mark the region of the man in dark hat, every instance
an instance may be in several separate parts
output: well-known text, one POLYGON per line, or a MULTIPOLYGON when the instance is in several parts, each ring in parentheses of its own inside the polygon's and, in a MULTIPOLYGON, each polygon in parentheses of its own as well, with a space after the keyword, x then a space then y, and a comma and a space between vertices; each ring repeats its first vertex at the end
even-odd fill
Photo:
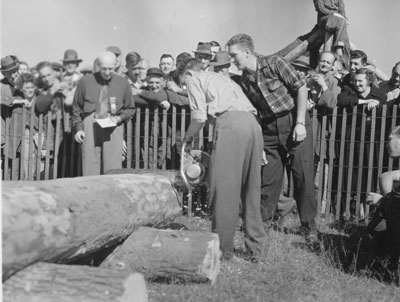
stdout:
POLYGON ((62 60, 65 70, 62 81, 67 81, 71 80, 73 82, 78 82, 80 78, 80 74, 77 72, 77 68, 82 61, 83 60, 78 58, 78 54, 76 50, 72 49, 67 49, 64 53, 64 59, 62 60))
POLYGON ((197 48, 195 52, 194 50, 195 56, 195 58, 201 61, 202 70, 207 71, 212 71, 210 67, 210 63, 212 59, 213 55, 213 54, 211 50, 211 44, 207 42, 199 42, 197 46, 197 48))
POLYGON ((310 74, 313 70, 310 66, 308 57, 302 56, 300 56, 300 57, 292 62, 291 63, 291 64, 296 70, 300 77, 301 78, 307 80, 310 74))
POLYGON ((210 62, 210 66, 213 66, 214 72, 219 73, 225 76, 230 77, 229 72, 229 68, 231 64, 229 54, 227 51, 218 51, 220 52, 216 52, 214 60, 210 62))
MULTIPOLYGON (((4 77, 1 81, 0 88, 1 97, 0 101, 1 107, 1 148, 8 148, 8 146, 5 146, 5 133, 6 119, 11 116, 11 107, 14 101, 17 97, 23 95, 15 88, 15 83, 19 75, 18 69, 19 67, 19 62, 16 56, 9 55, 1 59, 1 72, 4 77)), ((16 179, 14 177, 15 175, 12 175, 12 179, 16 179)), ((14 174, 15 171, 11 172, 14 174)))
POLYGON ((15 95, 17 92, 15 86, 15 82, 19 75, 19 59, 15 56, 10 55, 1 59, 1 68, 0 70, 4 77, 1 81, 1 104, 9 106, 11 105, 15 95))

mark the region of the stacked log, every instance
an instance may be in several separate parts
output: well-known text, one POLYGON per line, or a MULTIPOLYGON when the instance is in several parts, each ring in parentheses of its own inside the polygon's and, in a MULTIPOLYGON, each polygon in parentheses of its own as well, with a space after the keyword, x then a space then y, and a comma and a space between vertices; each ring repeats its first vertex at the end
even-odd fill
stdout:
POLYGON ((178 200, 178 195, 168 179, 161 176, 147 174, 143 175, 122 174, 118 175, 95 176, 39 181, 3 182, 2 192, 3 246, 3 280, 29 265, 41 261, 66 263, 124 240, 138 227, 148 225, 153 226, 174 218, 182 212, 178 200))
POLYGON ((67 265, 43 263, 37 263, 17 273, 3 283, 3 302, 25 302, 29 301, 52 302, 56 301, 61 302, 77 302, 81 301, 90 302, 108 302, 112 301, 119 302, 144 302, 148 301, 146 285, 143 276, 137 273, 120 272, 115 270, 95 268, 86 266, 67 265))
POLYGON ((129 236, 122 245, 115 249, 99 267, 109 268, 131 272, 141 272, 148 280, 166 280, 198 282, 209 282, 214 283, 219 272, 219 260, 220 256, 219 239, 217 234, 203 232, 167 230, 160 230, 152 228, 141 228, 129 236))

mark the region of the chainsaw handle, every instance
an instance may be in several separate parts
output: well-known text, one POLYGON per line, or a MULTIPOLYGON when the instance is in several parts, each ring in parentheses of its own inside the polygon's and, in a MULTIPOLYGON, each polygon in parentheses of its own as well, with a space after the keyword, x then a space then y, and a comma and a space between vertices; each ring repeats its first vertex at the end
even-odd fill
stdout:
POLYGON ((185 154, 186 142, 183 142, 181 150, 180 170, 181 177, 184 183, 188 190, 192 190, 190 189, 192 188, 187 179, 185 174, 184 167, 184 158, 185 154))

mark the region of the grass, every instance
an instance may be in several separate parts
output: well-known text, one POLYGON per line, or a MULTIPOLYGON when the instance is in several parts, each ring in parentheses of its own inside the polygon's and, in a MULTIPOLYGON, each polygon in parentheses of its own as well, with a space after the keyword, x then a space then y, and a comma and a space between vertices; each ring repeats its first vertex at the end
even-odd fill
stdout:
MULTIPOLYGON (((162 283, 148 282, 149 301, 253 301, 365 301, 400 301, 400 287, 396 286, 385 272, 385 261, 371 261, 376 259, 371 252, 371 247, 363 236, 364 232, 362 228, 349 225, 341 226, 330 226, 320 220, 320 249, 311 249, 305 243, 304 238, 296 234, 298 219, 293 216, 285 221, 284 226, 288 232, 270 230, 264 256, 263 263, 256 264, 248 262, 238 256, 232 260, 222 262, 216 285, 188 283, 162 283)), ((179 218, 177 222, 183 223, 191 230, 210 231, 210 220, 184 216, 179 218)), ((237 232, 235 236, 235 247, 240 250, 244 248, 243 233, 237 232)))

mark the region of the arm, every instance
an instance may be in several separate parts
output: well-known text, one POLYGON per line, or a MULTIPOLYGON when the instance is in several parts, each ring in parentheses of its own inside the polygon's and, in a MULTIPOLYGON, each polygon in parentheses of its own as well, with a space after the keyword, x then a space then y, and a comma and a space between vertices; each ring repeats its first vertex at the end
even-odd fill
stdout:
POLYGON ((74 95, 72 106, 71 116, 72 124, 76 131, 82 130, 83 132, 82 116, 82 112, 84 99, 85 95, 85 89, 83 81, 83 77, 79 82, 74 95))
POLYGON ((193 136, 199 132, 203 127, 207 119, 207 106, 205 94, 202 89, 199 79, 195 79, 191 77, 187 80, 188 84, 188 90, 190 103, 191 113, 191 121, 188 129, 185 135, 184 142, 188 143, 192 141, 193 136))
POLYGON ((306 85, 301 86, 297 91, 297 114, 296 123, 293 134, 293 138, 295 141, 299 142, 303 141, 306 137, 305 119, 307 108, 307 89, 306 85))
POLYGON ((303 141, 306 137, 306 132, 305 121, 307 109, 308 95, 308 90, 305 81, 301 79, 292 65, 288 61, 283 58, 277 56, 271 60, 271 63, 273 71, 278 77, 281 82, 285 85, 288 90, 296 94, 296 106, 297 110, 296 123, 293 133, 293 140, 299 142, 303 141))
POLYGON ((164 89, 160 89, 160 91, 156 92, 144 90, 140 90, 139 95, 140 96, 146 101, 150 102, 154 102, 158 105, 162 102, 168 99, 168 96, 165 90, 164 89))
POLYGON ((337 100, 337 105, 340 107, 351 107, 355 106, 359 104, 359 100, 358 96, 355 91, 348 86, 344 86, 342 89, 341 93, 338 95, 337 100))
POLYGON ((340 87, 338 86, 338 82, 336 78, 331 78, 327 83, 321 75, 317 75, 318 77, 319 78, 314 78, 315 82, 321 87, 321 95, 318 100, 318 106, 320 106, 332 109, 336 107, 337 103, 337 97, 340 92, 340 87))
POLYGON ((393 183, 395 182, 399 182, 400 180, 400 170, 394 170, 396 171, 392 171, 384 173, 380 176, 379 180, 380 190, 383 196, 391 192, 393 187, 393 183))
POLYGON ((174 92, 169 90, 166 90, 166 92, 168 97, 167 99, 171 104, 175 104, 181 106, 189 105, 189 98, 185 96, 174 92))
POLYGON ((191 120, 189 127, 185 134, 184 141, 185 143, 189 143, 191 142, 193 137, 204 127, 205 123, 205 121, 197 120, 191 120))
POLYGON ((132 91, 130 85, 127 83, 125 87, 123 103, 123 109, 122 111, 117 118, 117 123, 121 123, 129 119, 134 115, 135 111, 135 103, 132 95, 132 91))

